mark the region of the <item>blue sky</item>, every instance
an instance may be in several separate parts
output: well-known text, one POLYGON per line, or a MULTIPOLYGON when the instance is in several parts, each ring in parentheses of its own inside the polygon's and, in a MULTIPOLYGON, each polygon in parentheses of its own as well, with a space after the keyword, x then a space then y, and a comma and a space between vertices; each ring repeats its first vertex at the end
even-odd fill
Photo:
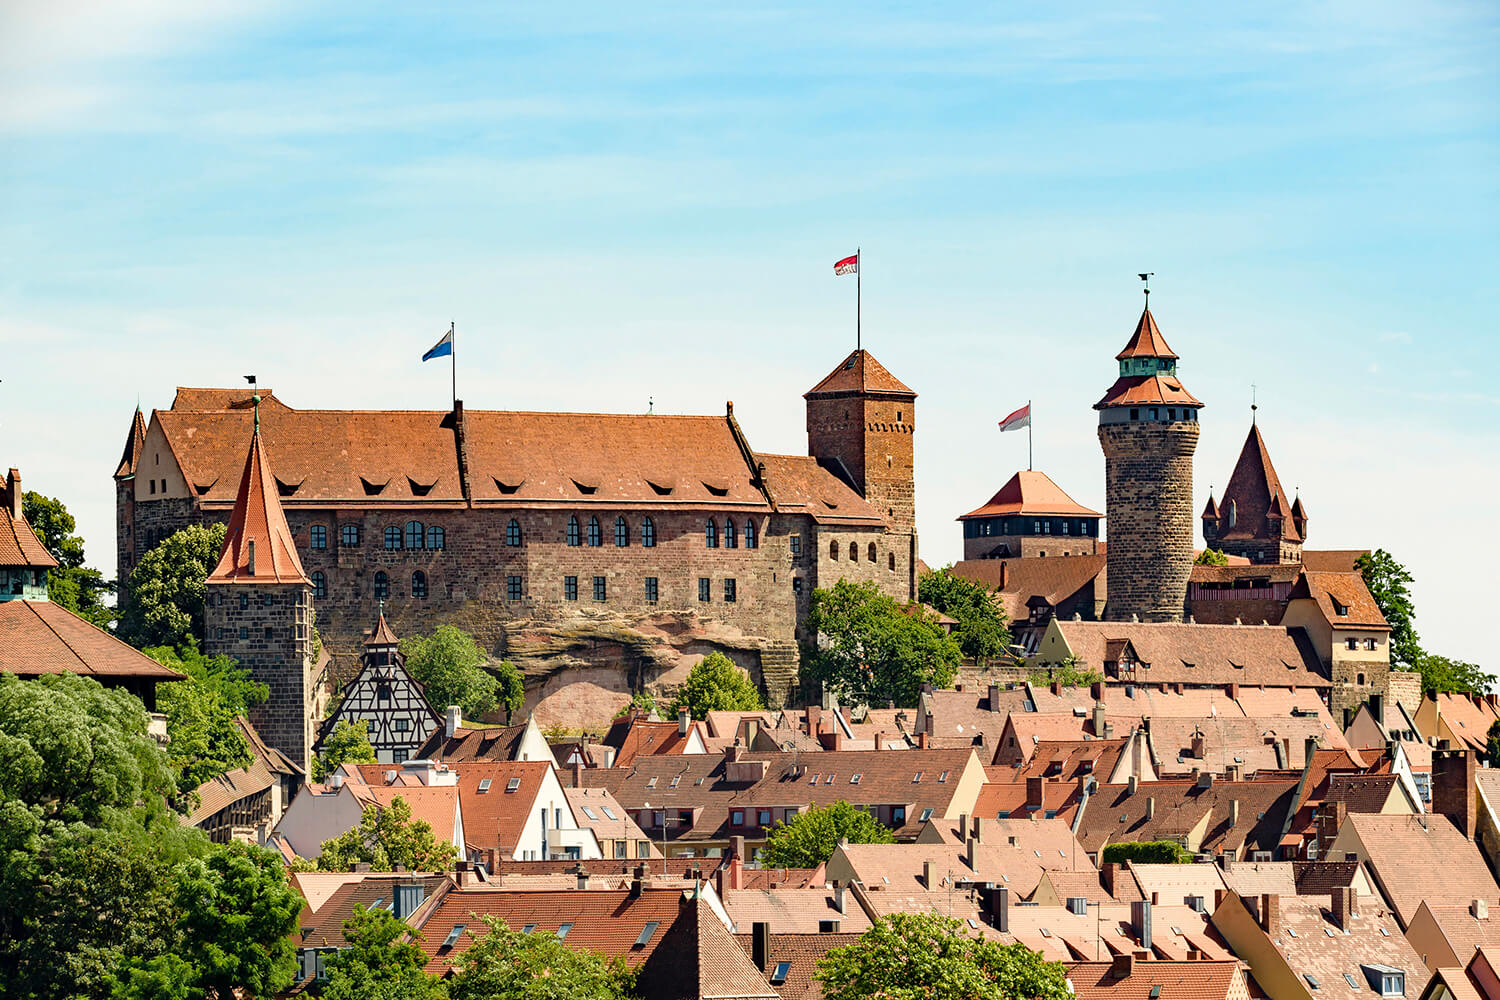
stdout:
POLYGON ((936 13, 911 5, 278 5, 131 0, 96 6, 15 0, 0 7, 0 339, 5 347, 0 460, 77 513, 93 559, 112 570, 113 498, 109 480, 134 406, 168 407, 175 385, 231 385, 252 370, 294 407, 444 407, 448 367, 415 360, 454 319, 459 326, 460 392, 470 407, 623 411, 720 412, 728 398, 758 450, 805 450, 801 395, 853 347, 853 279, 832 276, 832 261, 863 246, 865 345, 918 392, 918 508, 924 558, 936 565, 959 557, 957 515, 982 503, 1025 459, 1025 435, 998 435, 995 419, 1033 398, 1037 463, 1080 501, 1103 509, 1102 465, 1092 409, 1141 308, 1136 271, 1154 271, 1154 311, 1205 411, 1195 474, 1199 503, 1226 481, 1248 427, 1251 384, 1279 473, 1307 504, 1313 548, 1388 547, 1417 575, 1418 625, 1430 649, 1491 663, 1480 593, 1500 485, 1500 350, 1498 346, 1500 13, 1492 3, 1261 3, 1239 15, 1205 5, 969 5, 936 13))

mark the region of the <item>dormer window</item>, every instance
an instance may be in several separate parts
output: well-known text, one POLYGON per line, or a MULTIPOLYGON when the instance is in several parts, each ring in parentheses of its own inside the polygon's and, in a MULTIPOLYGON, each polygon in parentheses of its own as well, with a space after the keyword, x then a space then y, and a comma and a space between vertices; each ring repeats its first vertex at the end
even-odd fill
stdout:
POLYGON ((1334 608, 1336 615, 1340 617, 1349 617, 1350 606, 1342 603, 1330 595, 1330 599, 1334 608))

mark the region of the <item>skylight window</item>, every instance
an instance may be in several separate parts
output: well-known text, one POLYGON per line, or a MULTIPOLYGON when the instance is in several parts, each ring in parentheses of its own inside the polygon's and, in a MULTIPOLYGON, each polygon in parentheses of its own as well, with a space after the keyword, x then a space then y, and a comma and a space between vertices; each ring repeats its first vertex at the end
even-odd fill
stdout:
POLYGON ((605 816, 610 820, 614 821, 618 819, 618 818, 608 806, 600 806, 605 816))
POLYGON ((911 783, 919 783, 922 778, 923 774, 922 770, 915 773, 911 783))
POLYGON ((1050 930, 1045 927, 1041 927, 1040 932, 1043 937, 1049 938, 1052 936, 1050 930))
POLYGON ((530 934, 535 931, 537 925, 533 923, 524 925, 522 929, 522 934, 530 934))
POLYGON ((454 925, 440 947, 444 948, 448 948, 453 946, 459 938, 465 928, 465 924, 460 923, 454 925))
POLYGON ((1289 936, 1293 938, 1297 937, 1296 931, 1292 928, 1288 927, 1286 929, 1289 936))
POLYGON ((674 788, 678 787, 680 780, 680 776, 673 776, 670 783, 670 787, 674 788))
POLYGON ((862 773, 856 773, 851 776, 850 783, 853 784, 859 784, 862 777, 862 773))
POLYGON ((1315 991, 1322 989, 1319 982, 1312 974, 1305 973, 1303 977, 1311 989, 1315 991))
POLYGON ((659 926, 659 921, 647 921, 634 944, 635 947, 643 947, 651 940, 659 926))
POLYGON ((648 779, 646 784, 646 788, 650 789, 656 787, 657 781, 657 776, 653 776, 648 779))
POLYGON ((1158 1000, 1161 994, 1162 986, 1159 984, 1155 984, 1150 988, 1149 995, 1150 1000, 1158 1000))
POLYGON ((485 778, 480 781, 478 788, 478 793, 483 794, 488 793, 492 783, 492 779, 488 778, 485 778))
POLYGON ((583 805, 582 810, 588 819, 592 821, 597 821, 598 817, 591 808, 583 805))
POLYGON ((1358 982, 1352 974, 1344 973, 1343 975, 1350 987, 1355 990, 1359 990, 1360 988, 1358 982))
POLYGON ((942 771, 938 778, 938 783, 945 783, 948 779, 950 771, 942 771))
POLYGON ((777 963, 769 980, 770 985, 775 986, 779 986, 784 984, 789 974, 791 963, 782 961, 777 963))
POLYGON ((919 818, 919 822, 927 822, 931 817, 934 810, 931 808, 927 808, 922 811, 919 818))
POLYGON ((520 777, 511 777, 507 783, 506 792, 511 793, 515 792, 520 789, 521 781, 520 777))
POLYGON ((573 926, 573 923, 569 922, 561 924, 561 925, 556 933, 557 938, 561 940, 567 937, 573 926))

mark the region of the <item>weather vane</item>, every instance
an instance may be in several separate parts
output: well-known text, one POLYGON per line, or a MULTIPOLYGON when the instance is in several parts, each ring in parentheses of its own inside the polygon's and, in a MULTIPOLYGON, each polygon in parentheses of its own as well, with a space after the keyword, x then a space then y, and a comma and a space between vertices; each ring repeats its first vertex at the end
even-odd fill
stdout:
POLYGON ((1138 273, 1139 278, 1144 284, 1144 291, 1147 307, 1149 307, 1149 297, 1150 293, 1149 284, 1149 278, 1154 276, 1154 272, 1138 273))

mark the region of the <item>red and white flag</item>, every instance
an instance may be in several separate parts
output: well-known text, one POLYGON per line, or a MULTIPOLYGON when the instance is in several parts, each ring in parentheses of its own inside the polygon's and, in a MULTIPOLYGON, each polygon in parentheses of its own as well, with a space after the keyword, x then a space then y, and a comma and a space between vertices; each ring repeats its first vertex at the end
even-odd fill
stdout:
POLYGON ((999 429, 1003 432, 1025 428, 1031 426, 1031 419, 1030 402, 1028 404, 1008 415, 999 422, 999 429))
POLYGON ((856 254, 837 261, 834 266, 836 276, 839 276, 858 272, 858 254, 856 254))

